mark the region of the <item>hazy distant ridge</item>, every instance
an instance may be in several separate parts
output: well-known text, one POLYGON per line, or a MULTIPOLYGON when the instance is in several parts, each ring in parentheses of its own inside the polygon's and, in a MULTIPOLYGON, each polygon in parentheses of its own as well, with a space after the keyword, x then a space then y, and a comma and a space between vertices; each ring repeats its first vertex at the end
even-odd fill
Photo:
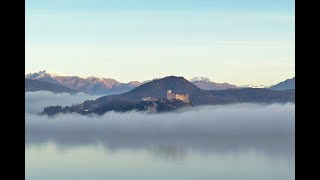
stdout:
POLYGON ((291 78, 293 79, 288 79, 275 85, 270 87, 270 89, 275 90, 282 90, 295 89, 295 77, 291 78))
POLYGON ((65 93, 74 94, 79 92, 79 91, 62 86, 55 84, 38 80, 25 79, 25 92, 29 92, 44 91, 48 91, 56 93, 65 93))

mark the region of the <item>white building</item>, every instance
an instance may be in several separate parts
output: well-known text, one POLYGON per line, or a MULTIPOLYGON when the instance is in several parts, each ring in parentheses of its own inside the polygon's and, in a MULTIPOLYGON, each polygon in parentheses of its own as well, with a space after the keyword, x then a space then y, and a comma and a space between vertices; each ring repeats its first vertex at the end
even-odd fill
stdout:
POLYGON ((189 103, 190 102, 189 98, 189 94, 176 94, 172 93, 172 92, 171 90, 167 90, 167 99, 170 100, 175 99, 180 100, 186 103, 189 103))

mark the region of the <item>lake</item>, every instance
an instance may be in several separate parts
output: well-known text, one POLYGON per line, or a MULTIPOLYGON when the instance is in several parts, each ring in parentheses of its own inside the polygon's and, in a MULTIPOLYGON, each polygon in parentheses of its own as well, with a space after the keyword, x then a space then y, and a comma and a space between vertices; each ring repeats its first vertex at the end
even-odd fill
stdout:
POLYGON ((107 179, 119 180, 128 179, 140 180, 145 179, 166 180, 170 179, 175 180, 197 179, 252 180, 293 180, 295 160, 294 155, 294 137, 281 135, 245 136, 218 137, 207 135, 182 136, 180 135, 165 135, 161 136, 155 135, 150 136, 138 135, 120 135, 107 137, 103 137, 104 140, 92 140, 89 135, 87 139, 80 139, 75 136, 66 137, 60 136, 55 137, 51 134, 44 133, 45 135, 41 137, 37 133, 37 138, 27 137, 25 153, 26 157, 26 179, 33 180, 47 180, 94 179, 98 180, 107 179))
MULTIPOLYGON (((295 125, 294 104, 243 104, 212 106, 204 106, 170 113, 156 114, 149 114, 141 112, 131 112, 123 113, 109 112, 102 116, 83 116, 76 114, 59 115, 51 118, 37 114, 49 101, 44 102, 41 95, 42 100, 26 101, 26 118, 25 159, 26 171, 25 175, 27 180, 104 180, 108 179, 115 180, 209 180, 215 179, 220 180, 295 180, 295 144, 294 129, 295 125)), ((50 98, 56 96, 46 96, 50 98)))

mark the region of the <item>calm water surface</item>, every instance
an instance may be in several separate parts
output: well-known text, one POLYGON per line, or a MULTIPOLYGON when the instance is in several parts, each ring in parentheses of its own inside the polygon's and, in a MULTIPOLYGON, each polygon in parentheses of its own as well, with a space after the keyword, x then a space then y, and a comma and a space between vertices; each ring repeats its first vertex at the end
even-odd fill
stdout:
POLYGON ((87 134, 68 134, 53 132, 30 132, 26 134, 26 145, 25 149, 26 161, 26 179, 31 180, 68 180, 75 179, 79 180, 90 179, 103 180, 107 179, 118 180, 132 179, 135 180, 180 180, 197 179, 208 180, 216 179, 221 180, 293 180, 295 160, 294 155, 294 136, 290 135, 236 135, 228 136, 206 135, 146 135, 142 134, 134 135, 117 135, 113 134, 100 136, 87 134))
POLYGON ((26 171, 25 175, 27 180, 181 180, 294 180, 295 166, 294 132, 295 122, 294 104, 241 104, 217 106, 205 106, 189 109, 185 111, 159 114, 149 114, 138 112, 117 113, 113 112, 107 113, 103 116, 94 116, 90 117, 73 114, 60 115, 53 118, 37 115, 43 108, 49 104, 60 105, 72 102, 82 101, 80 96, 58 95, 43 93, 28 93, 26 97, 26 120, 25 159, 26 171))

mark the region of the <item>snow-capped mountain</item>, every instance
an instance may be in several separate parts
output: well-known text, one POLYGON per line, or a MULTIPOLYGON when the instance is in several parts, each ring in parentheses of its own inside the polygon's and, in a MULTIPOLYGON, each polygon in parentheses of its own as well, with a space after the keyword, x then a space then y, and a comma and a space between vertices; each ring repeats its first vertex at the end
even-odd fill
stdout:
POLYGON ((205 77, 195 77, 191 79, 190 82, 200 82, 198 81, 204 82, 211 83, 211 80, 209 78, 205 77))
POLYGON ((35 73, 31 73, 26 75, 25 78, 29 79, 38 80, 55 84, 59 85, 80 91, 90 94, 97 94, 102 95, 117 94, 127 92, 136 87, 140 85, 141 85, 141 83, 137 81, 133 81, 128 83, 122 83, 110 78, 104 78, 91 76, 86 78, 84 78, 76 76, 62 76, 55 74, 48 73, 48 72, 44 70, 45 71, 40 71, 35 73))
POLYGON ((26 79, 38 80, 51 83, 58 85, 63 85, 61 84, 56 80, 53 78, 57 75, 55 74, 51 74, 46 71, 47 70, 42 70, 44 71, 40 71, 35 73, 30 73, 26 75, 25 76, 26 79))
POLYGON ((35 73, 30 73, 25 75, 25 78, 32 79, 36 79, 44 77, 48 77, 49 76, 50 78, 50 74, 47 73, 45 69, 44 71, 40 71, 35 73))
POLYGON ((239 88, 268 88, 271 86, 261 85, 252 84, 248 84, 246 85, 240 85, 239 88))
POLYGON ((221 90, 234 88, 238 88, 237 86, 226 83, 220 83, 212 82, 209 78, 205 77, 195 77, 190 80, 190 82, 191 82, 195 85, 201 89, 206 90, 221 90))
POLYGON ((30 73, 25 75, 25 78, 32 79, 39 79, 47 77, 51 77, 60 76, 56 73, 49 73, 45 70, 37 72, 33 73, 30 73))

